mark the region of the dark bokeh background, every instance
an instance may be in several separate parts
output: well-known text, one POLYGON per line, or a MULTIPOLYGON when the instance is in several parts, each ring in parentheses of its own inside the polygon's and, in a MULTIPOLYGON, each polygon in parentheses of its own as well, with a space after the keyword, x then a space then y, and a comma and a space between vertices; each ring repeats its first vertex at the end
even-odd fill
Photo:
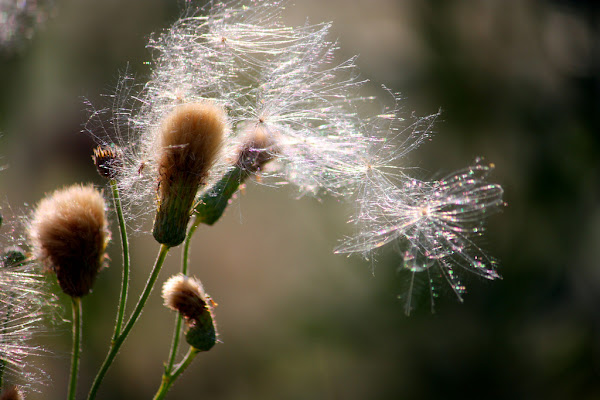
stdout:
MULTIPOLYGON (((372 93, 382 83, 406 96, 405 109, 422 115, 444 110, 435 139, 412 155, 412 163, 431 173, 454 171, 482 156, 497 165, 492 180, 503 185, 508 207, 490 220, 483 247, 500 260, 503 281, 489 282, 470 277, 464 305, 449 296, 440 300, 433 315, 426 305, 408 318, 396 298, 401 282, 396 272, 398 257, 392 252, 383 254, 372 276, 369 264, 331 254, 332 248, 348 229, 344 223, 348 210, 332 200, 293 199, 292 192, 252 185, 216 227, 199 229, 193 246, 193 270, 219 304, 216 313, 223 343, 199 357, 172 390, 171 399, 254 399, 553 398, 600 399, 600 213, 599 136, 600 16, 594 2, 494 0, 485 1, 299 0, 283 13, 291 23, 334 21, 333 36, 341 40, 340 58, 361 54, 358 63, 364 77, 372 80, 372 93)), ((81 96, 101 105, 101 94, 110 93, 126 64, 143 80, 148 73, 145 44, 149 35, 167 27, 179 14, 175 0, 56 0, 50 17, 34 35, 0 54, 0 151, 10 168, 0 174, 1 193, 16 211, 25 211, 49 190, 83 180, 101 183, 89 160, 93 142, 79 131, 87 117, 81 96)), ((162 363, 168 351, 173 317, 155 294, 101 390, 100 399, 150 398, 158 386, 162 363)), ((82 399, 106 351, 119 289, 119 248, 112 245, 112 267, 101 274, 95 292, 84 301, 86 323, 80 386, 82 399)), ((35 359, 50 375, 49 385, 31 399, 57 399, 65 396, 69 363, 70 325, 57 324, 43 341, 54 355, 35 359)), ((152 240, 140 234, 133 238, 133 298, 144 284, 156 247, 152 240)), ((172 252, 160 281, 178 269, 179 251, 172 252)))

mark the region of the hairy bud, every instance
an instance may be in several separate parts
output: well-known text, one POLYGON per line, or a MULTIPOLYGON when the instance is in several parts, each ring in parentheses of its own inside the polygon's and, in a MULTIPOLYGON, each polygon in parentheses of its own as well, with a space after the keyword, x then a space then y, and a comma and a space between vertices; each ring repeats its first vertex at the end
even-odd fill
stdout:
POLYGON ((178 106, 164 120, 159 131, 158 168, 159 179, 158 194, 158 209, 154 226, 153 235, 158 242, 170 246, 177 246, 184 240, 187 226, 194 201, 199 188, 204 183, 220 149, 226 127, 226 117, 224 111, 219 107, 210 103, 191 103, 178 106))
POLYGON ((35 257, 56 274, 59 285, 66 294, 73 297, 80 297, 90 292, 98 272, 102 267, 106 258, 105 249, 110 238, 110 234, 105 213, 106 205, 102 194, 91 186, 74 185, 69 187, 56 191, 42 200, 38 205, 33 215, 28 231, 35 257))
POLYGON ((216 331, 212 311, 213 302, 205 292, 200 282, 196 279, 180 274, 171 277, 163 286, 162 294, 165 306, 177 312, 184 317, 189 328, 186 334, 186 339, 188 343, 195 348, 202 351, 207 351, 215 345, 216 341, 216 331))

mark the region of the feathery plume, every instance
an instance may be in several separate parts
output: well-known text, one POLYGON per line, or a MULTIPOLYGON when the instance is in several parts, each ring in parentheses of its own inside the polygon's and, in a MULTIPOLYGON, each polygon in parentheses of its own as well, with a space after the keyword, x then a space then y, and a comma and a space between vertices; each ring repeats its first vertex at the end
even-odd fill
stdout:
MULTIPOLYGON (((400 241, 399 248, 404 248, 402 270, 409 270, 412 274, 425 272, 429 275, 434 268, 447 281, 461 302, 465 289, 456 270, 466 270, 488 279, 499 278, 496 268, 496 262, 485 254, 474 242, 474 238, 483 234, 485 219, 493 213, 497 212, 504 203, 502 199, 503 191, 500 185, 487 183, 486 178, 494 166, 483 164, 479 158, 475 165, 433 182, 425 182, 414 179, 406 179, 403 185, 390 192, 384 197, 370 199, 369 203, 361 205, 362 214, 355 217, 354 222, 358 224, 359 232, 353 237, 349 238, 336 249, 336 253, 359 253, 368 257, 377 249, 391 242, 400 241), (369 211, 363 212, 366 207, 369 211)), ((410 312, 411 306, 409 293, 406 312, 410 312)))
MULTIPOLYGON (((438 113, 423 117, 405 116, 399 106, 400 96, 383 87, 383 91, 393 98, 394 105, 375 115, 363 115, 363 105, 375 98, 362 96, 359 91, 365 82, 360 76, 354 56, 342 62, 334 60, 339 44, 328 39, 331 23, 326 23, 289 27, 281 21, 284 0, 262 1, 209 2, 205 7, 195 7, 189 2, 185 16, 150 41, 148 47, 154 51, 151 80, 133 97, 126 78, 119 83, 123 96, 115 96, 114 121, 126 120, 125 136, 134 138, 132 143, 120 147, 124 149, 122 173, 118 179, 125 199, 154 198, 154 182, 159 181, 159 207, 154 232, 160 243, 178 245, 183 239, 188 221, 186 212, 193 192, 199 197, 194 211, 198 221, 211 225, 217 221, 244 177, 243 171, 261 174, 261 182, 294 185, 300 195, 330 195, 355 204, 356 213, 351 219, 359 232, 339 247, 336 252, 357 253, 369 256, 389 242, 408 241, 405 265, 441 265, 446 272, 455 262, 489 278, 498 277, 492 262, 478 263, 483 254, 473 257, 477 247, 469 244, 474 233, 466 230, 459 233, 450 226, 439 223, 443 230, 433 229, 435 221, 449 222, 419 203, 441 198, 451 202, 458 197, 450 186, 472 186, 473 193, 463 193, 462 200, 469 204, 485 185, 483 175, 475 184, 461 173, 435 182, 422 182, 411 177, 407 155, 430 138, 438 113), (210 177, 203 180, 207 190, 188 189, 177 191, 185 201, 172 197, 173 201, 164 202, 163 184, 169 185, 158 150, 165 148, 156 132, 182 106, 199 103, 218 104, 226 110, 231 126, 223 136, 223 148, 228 157, 219 157, 213 164, 210 177), (263 146, 251 146, 240 154, 240 145, 245 146, 248 132, 262 136, 265 151, 253 151, 263 146), (140 99, 140 108, 125 108, 126 98, 140 99), (175 218, 166 224, 168 214, 175 218)), ((490 211, 501 201, 501 186, 492 184, 485 194, 493 198, 483 208, 490 211)), ((462 284, 448 278, 460 299, 462 284)), ((488 211, 471 214, 481 224, 488 211)), ((466 215, 456 213, 457 225, 464 226, 466 215)), ((488 167, 474 166, 474 172, 488 167)))

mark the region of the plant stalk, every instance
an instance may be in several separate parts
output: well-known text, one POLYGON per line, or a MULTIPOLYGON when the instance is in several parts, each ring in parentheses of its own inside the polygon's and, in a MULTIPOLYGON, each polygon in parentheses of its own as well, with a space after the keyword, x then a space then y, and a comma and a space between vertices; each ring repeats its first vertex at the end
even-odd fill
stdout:
POLYGON ((197 354, 198 354, 199 350, 191 346, 182 362, 176 366, 173 373, 169 373, 165 372, 163 375, 161 385, 153 399, 156 400, 164 399, 168 391, 175 381, 187 368, 191 363, 197 354))
POLYGON ((166 257, 170 248, 169 246, 162 244, 157 259, 144 289, 130 318, 122 331, 111 344, 111 348, 94 381, 89 393, 88 399, 90 400, 95 398, 99 387, 120 348, 138 319, 154 286, 166 257))
POLYGON ((72 297, 73 327, 73 336, 71 366, 67 400, 74 400, 76 395, 77 378, 78 378, 81 345, 82 329, 82 315, 81 298, 77 297, 72 297))
MULTIPOLYGON (((177 312, 175 327, 169 358, 165 368, 167 374, 172 371, 175 361, 181 335, 183 317, 177 312)), ((184 244, 182 258, 182 272, 185 276, 188 274, 189 264, 189 254, 191 239, 201 220, 195 216, 194 217, 193 221, 188 231, 184 244)))
POLYGON ((112 191, 114 205, 118 218, 120 231, 123 256, 123 262, 122 285, 121 292, 114 333, 112 339, 113 343, 120 334, 124 318, 126 304, 128 292, 130 265, 130 260, 128 240, 125 222, 119 193, 116 180, 111 178, 110 183, 112 191))

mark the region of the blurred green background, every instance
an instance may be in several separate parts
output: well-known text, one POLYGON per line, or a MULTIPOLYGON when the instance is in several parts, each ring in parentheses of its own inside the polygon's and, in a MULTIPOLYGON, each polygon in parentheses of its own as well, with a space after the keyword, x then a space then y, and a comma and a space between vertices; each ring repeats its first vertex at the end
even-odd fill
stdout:
MULTIPOLYGON (((334 21, 332 36, 341 42, 340 59, 357 54, 362 76, 373 81, 365 90, 377 93, 381 83, 405 95, 404 110, 424 115, 443 109, 434 140, 411 154, 411 163, 432 174, 451 172, 482 156, 497 166, 491 180, 504 186, 507 208, 490 219, 482 247, 500 260, 502 281, 488 282, 466 275, 468 291, 463 305, 449 294, 438 302, 433 315, 426 303, 408 318, 396 297, 402 284, 396 272, 400 258, 390 250, 382 254, 374 272, 361 259, 332 255, 332 250, 349 227, 345 223, 349 210, 334 200, 293 199, 293 190, 279 190, 252 184, 215 227, 198 229, 193 245, 192 270, 219 304, 216 311, 222 343, 198 358, 172 389, 170 399, 420 399, 455 398, 600 399, 600 98, 600 13, 595 2, 495 0, 480 1, 300 0, 287 6, 283 16, 291 23, 334 21)), ((82 96, 101 106, 101 94, 110 93, 126 63, 142 82, 148 74, 146 43, 151 33, 167 28, 178 16, 178 3, 165 0, 55 0, 47 13, 38 0, 40 26, 31 39, 24 39, 0 52, 0 153, 10 168, 0 174, 3 200, 17 213, 28 211, 45 193, 68 183, 91 181, 103 185, 89 160, 94 141, 79 131, 87 118, 82 96)), ((156 291, 101 389, 99 399, 146 399, 155 394, 170 343, 173 315, 164 308, 156 291)), ((112 266, 100 275, 94 293, 84 299, 85 323, 79 390, 83 399, 108 347, 119 290, 119 245, 111 245, 112 266)), ((40 394, 30 394, 28 399, 64 399, 69 368, 70 324, 58 322, 41 341, 53 350, 50 356, 32 359, 50 375, 40 394)), ((133 239, 131 301, 142 288, 158 247, 148 235, 136 235, 133 239)), ((160 283, 178 270, 179 250, 169 256, 160 283)))

